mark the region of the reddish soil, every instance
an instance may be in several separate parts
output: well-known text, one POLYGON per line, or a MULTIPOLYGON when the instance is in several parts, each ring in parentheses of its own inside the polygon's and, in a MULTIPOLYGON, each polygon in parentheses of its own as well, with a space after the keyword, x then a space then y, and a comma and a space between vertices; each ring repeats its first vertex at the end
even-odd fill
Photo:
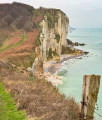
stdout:
POLYGON ((21 31, 19 30, 20 31, 16 30, 18 31, 9 33, 10 35, 10 37, 8 41, 8 44, 11 45, 18 43, 21 39, 22 41, 23 31, 21 31))
MULTIPOLYGON (((0 58, 10 57, 13 56, 11 57, 16 56, 27 55, 31 53, 31 52, 35 50, 35 41, 37 38, 39 34, 39 30, 38 29, 34 29, 32 32, 28 32, 26 33, 27 37, 27 39, 25 39, 23 43, 20 45, 11 49, 5 51, 1 53, 0 54, 0 58)), ((23 38, 19 36, 23 34, 23 31, 19 30, 21 31, 17 31, 12 33, 11 32, 12 36, 9 40, 9 44, 14 44, 18 42, 23 38), (16 36, 18 37, 13 37, 16 36)))
POLYGON ((43 16, 36 16, 34 20, 34 22, 35 24, 40 23, 40 22, 43 18, 43 16))

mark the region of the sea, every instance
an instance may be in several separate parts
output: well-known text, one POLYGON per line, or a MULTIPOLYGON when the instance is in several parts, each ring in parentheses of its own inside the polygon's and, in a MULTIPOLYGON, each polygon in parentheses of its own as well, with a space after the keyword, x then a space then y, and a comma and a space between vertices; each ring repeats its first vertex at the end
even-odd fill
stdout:
MULTIPOLYGON (((74 42, 84 43, 87 45, 83 46, 80 46, 76 47, 76 48, 89 52, 89 54, 78 58, 68 60, 63 63, 63 67, 61 68, 57 74, 61 76, 65 76, 63 78, 63 84, 58 86, 60 93, 65 95, 67 97, 71 97, 75 98, 75 101, 79 103, 81 102, 82 97, 82 93, 83 77, 84 75, 88 75, 92 74, 101 75, 102 77, 102 28, 77 28, 77 29, 68 34, 68 39, 69 39, 74 42)), ((97 103, 98 105, 98 109, 100 110, 95 110, 96 112, 94 116, 95 116, 95 120, 102 120, 102 117, 99 117, 96 113, 100 114, 102 116, 102 78, 101 80, 100 89, 99 91, 97 103)))

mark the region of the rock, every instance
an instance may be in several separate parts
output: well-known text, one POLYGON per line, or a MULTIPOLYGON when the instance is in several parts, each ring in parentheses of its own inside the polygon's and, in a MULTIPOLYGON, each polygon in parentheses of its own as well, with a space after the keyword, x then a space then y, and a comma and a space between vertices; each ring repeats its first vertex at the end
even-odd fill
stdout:
POLYGON ((33 72, 33 69, 29 67, 27 68, 27 72, 33 72))
POLYGON ((44 75, 46 76, 44 77, 50 77, 51 75, 51 73, 50 72, 46 72, 44 75))
POLYGON ((74 44, 71 40, 67 39, 68 46, 69 45, 73 45, 74 44))
POLYGON ((84 54, 86 55, 90 52, 86 52, 85 50, 84 54))
POLYGON ((86 44, 82 43, 75 42, 74 45, 77 46, 86 46, 84 45, 86 44))
POLYGON ((57 79, 58 79, 58 75, 54 75, 54 78, 57 79))
POLYGON ((63 83, 61 80, 54 78, 59 76, 57 75, 51 75, 51 76, 46 78, 47 81, 52 83, 53 86, 56 86, 60 84, 64 84, 63 83))
POLYGON ((62 80, 64 78, 60 76, 59 75, 59 80, 62 80))

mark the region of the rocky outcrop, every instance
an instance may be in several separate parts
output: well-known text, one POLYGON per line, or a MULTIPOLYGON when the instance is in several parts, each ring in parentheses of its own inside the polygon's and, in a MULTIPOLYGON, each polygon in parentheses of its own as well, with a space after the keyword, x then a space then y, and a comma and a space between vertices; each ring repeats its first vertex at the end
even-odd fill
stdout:
POLYGON ((39 61, 42 62, 43 60, 43 63, 48 61, 49 60, 54 59, 57 55, 57 57, 61 55, 62 51, 62 46, 67 46, 67 42, 66 37, 67 39, 68 28, 69 20, 68 18, 62 11, 58 10, 50 9, 52 10, 47 10, 47 11, 44 16, 44 19, 39 23, 40 33, 40 34, 36 41, 37 46, 36 49, 36 53, 37 57, 33 65, 33 69, 34 75, 37 74, 41 74, 41 73, 43 70, 43 64, 42 67, 42 71, 41 69, 39 65, 37 64, 40 64, 39 61), (36 67, 38 66, 39 68, 36 67), (38 69, 40 68, 40 70, 38 69))

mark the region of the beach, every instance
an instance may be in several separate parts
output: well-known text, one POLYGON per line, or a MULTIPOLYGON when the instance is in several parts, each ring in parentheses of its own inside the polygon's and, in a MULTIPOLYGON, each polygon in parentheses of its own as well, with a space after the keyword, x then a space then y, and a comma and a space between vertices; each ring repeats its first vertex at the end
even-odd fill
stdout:
POLYGON ((61 60, 59 61, 54 61, 52 60, 45 63, 44 64, 44 73, 46 80, 52 83, 52 85, 57 86, 59 84, 63 84, 62 80, 63 78, 63 76, 59 76, 57 75, 57 71, 59 71, 63 65, 64 62, 69 60, 72 59, 74 59, 82 56, 85 54, 80 54, 76 55, 62 55, 60 56, 61 60))

